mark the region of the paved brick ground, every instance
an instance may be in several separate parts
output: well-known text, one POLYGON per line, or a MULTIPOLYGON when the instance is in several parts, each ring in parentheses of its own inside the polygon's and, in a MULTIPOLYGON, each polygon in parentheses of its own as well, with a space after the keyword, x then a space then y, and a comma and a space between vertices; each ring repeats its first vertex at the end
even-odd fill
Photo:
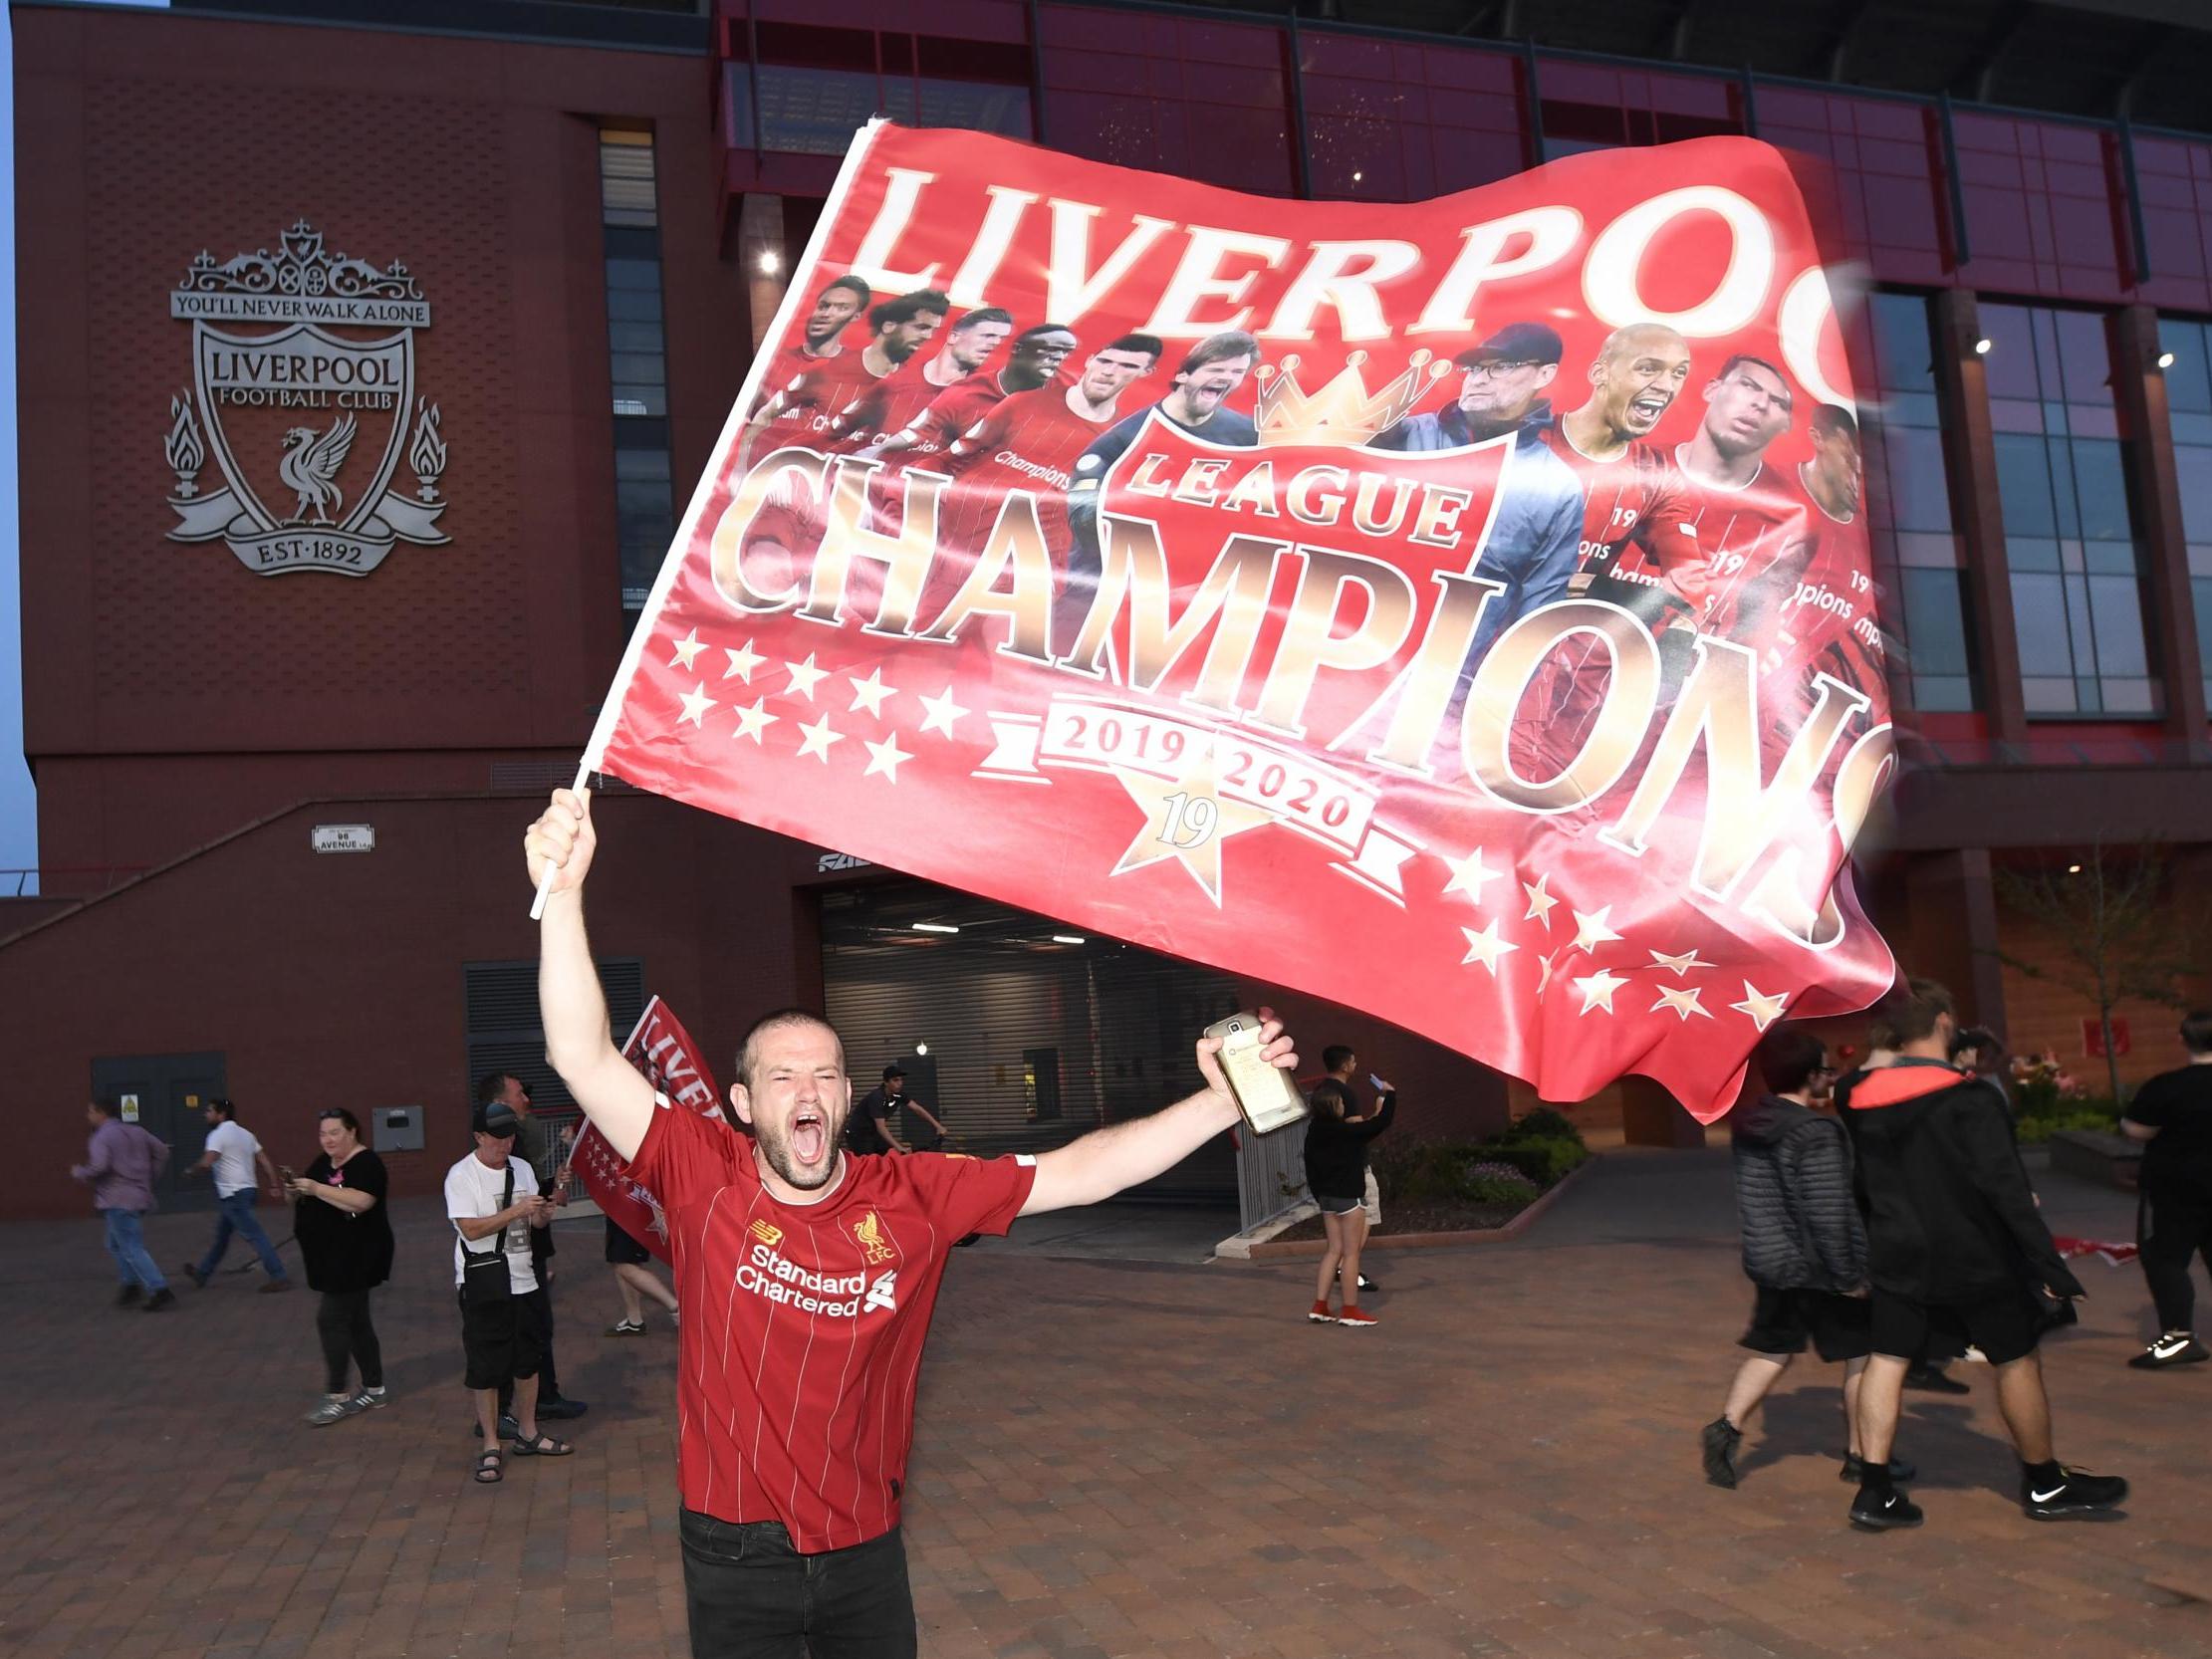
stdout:
MULTIPOLYGON (((1529 1656, 2024 1659, 2212 1654, 2212 1366, 2145 1376, 2122 1368, 2146 1317, 2136 1275, 2091 1264, 2088 1324, 2049 1354, 2065 1456, 2135 1480, 2130 1518, 2112 1526, 2038 1527, 2022 1519, 1992 1402, 1911 1396, 1904 1448, 1925 1467, 1926 1530, 1871 1539, 1844 1530, 1831 1373, 1793 1373, 1733 1495, 1699 1482, 1694 1430, 1714 1413, 1743 1310, 1722 1162, 1694 1152, 1610 1158, 1523 1243, 1382 1258, 1381 1326, 1365 1333, 1304 1323, 1306 1267, 1126 1264, 972 1251, 954 1265, 925 1375, 908 1534, 927 1654, 1018 1659, 1529 1656)), ((618 1344, 598 1334, 616 1306, 589 1231, 567 1247, 559 1300, 566 1384, 594 1402, 573 1461, 513 1467, 504 1487, 472 1490, 440 1225, 419 1206, 402 1214, 401 1279, 380 1301, 395 1406, 325 1431, 298 1422, 319 1384, 310 1297, 263 1298, 239 1275, 159 1317, 111 1311, 95 1224, 0 1230, 0 1651, 42 1659, 95 1655, 623 1656, 684 1652, 674 1538, 670 1338, 618 1344)), ((176 1216, 150 1228, 163 1263, 182 1260, 208 1223, 176 1216)), ((2111 1224, 2123 1203, 2053 1190, 2063 1221, 2111 1224)))

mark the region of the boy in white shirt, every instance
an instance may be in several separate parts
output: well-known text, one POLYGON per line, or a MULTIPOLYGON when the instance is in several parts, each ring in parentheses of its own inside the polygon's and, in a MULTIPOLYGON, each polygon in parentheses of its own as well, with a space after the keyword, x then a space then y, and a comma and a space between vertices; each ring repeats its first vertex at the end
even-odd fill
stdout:
POLYGON ((212 1171, 220 1209, 212 1244, 198 1264, 185 1264, 181 1272, 203 1289, 226 1254, 234 1232, 255 1250, 268 1278, 260 1289, 265 1294, 293 1290, 282 1261, 254 1213, 257 1196, 255 1170, 257 1164, 273 1195, 282 1196, 278 1176, 257 1138, 235 1119, 235 1106, 228 1098, 210 1097, 203 1113, 209 1129, 195 1172, 212 1171))

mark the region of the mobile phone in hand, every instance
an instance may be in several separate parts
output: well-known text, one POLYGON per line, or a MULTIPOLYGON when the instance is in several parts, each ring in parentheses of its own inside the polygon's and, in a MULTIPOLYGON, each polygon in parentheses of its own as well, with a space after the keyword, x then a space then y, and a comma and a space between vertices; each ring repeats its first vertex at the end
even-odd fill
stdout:
POLYGON ((1370 1071, 1367 1078, 1369 1085, 1379 1091, 1387 1090, 1388 1086, 1385 1082, 1377 1073, 1370 1071))

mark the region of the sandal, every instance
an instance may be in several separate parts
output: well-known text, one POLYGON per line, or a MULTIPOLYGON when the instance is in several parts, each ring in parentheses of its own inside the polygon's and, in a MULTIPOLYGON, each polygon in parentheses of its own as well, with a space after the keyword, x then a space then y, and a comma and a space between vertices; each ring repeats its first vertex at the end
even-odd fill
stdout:
POLYGON ((541 1431, 534 1439, 528 1441, 517 1439, 511 1446, 512 1455, 519 1457, 566 1457, 574 1454, 575 1448, 571 1444, 554 1439, 541 1431))
POLYGON ((497 1484, 503 1480, 503 1455, 497 1448, 487 1448, 478 1455, 473 1479, 476 1484, 497 1484))

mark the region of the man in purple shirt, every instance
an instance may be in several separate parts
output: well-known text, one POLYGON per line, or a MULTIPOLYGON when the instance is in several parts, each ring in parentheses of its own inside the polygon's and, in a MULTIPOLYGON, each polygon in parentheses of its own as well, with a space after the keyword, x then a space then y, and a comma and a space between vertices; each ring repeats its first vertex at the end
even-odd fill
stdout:
POLYGON ((134 1305, 144 1295, 144 1312, 172 1307, 176 1300, 143 1244, 141 1217, 154 1207, 153 1184, 167 1164, 171 1148, 137 1124, 122 1122, 117 1102, 103 1098, 88 1106, 88 1121, 92 1127, 86 1162, 73 1168, 73 1177, 92 1185, 95 1206, 106 1219, 106 1247, 117 1262, 121 1284, 116 1304, 119 1307, 134 1305))

